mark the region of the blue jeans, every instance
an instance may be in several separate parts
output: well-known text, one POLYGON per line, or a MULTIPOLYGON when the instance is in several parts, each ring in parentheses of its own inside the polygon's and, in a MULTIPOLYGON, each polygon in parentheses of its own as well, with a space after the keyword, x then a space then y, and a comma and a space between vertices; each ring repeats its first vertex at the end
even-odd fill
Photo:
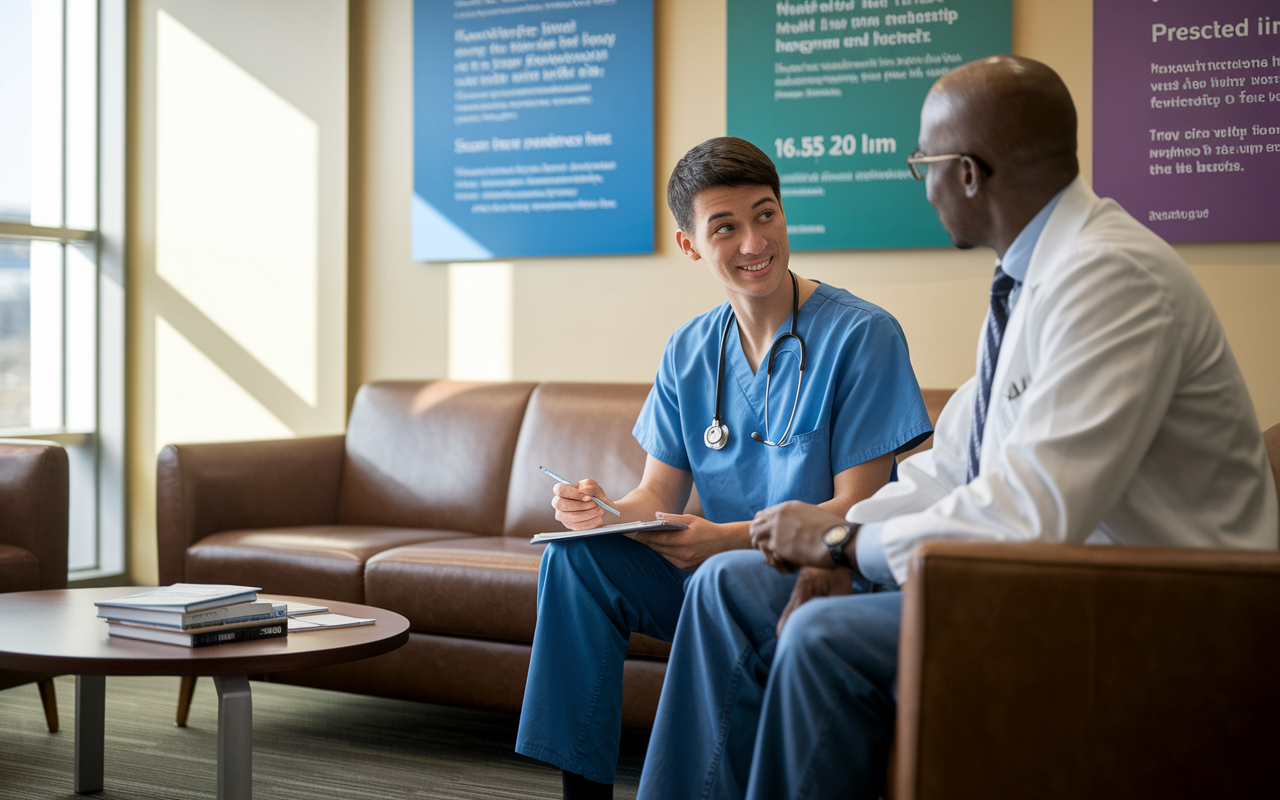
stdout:
POLYGON ((538 617, 515 751, 601 783, 613 783, 621 733, 622 675, 631 631, 669 641, 675 636, 687 575, 646 546, 624 536, 601 536, 548 544, 541 561, 538 586, 538 617))
POLYGON ((690 579, 638 792, 641 800, 677 799, 878 798, 883 790, 896 710, 894 693, 902 593, 886 592, 813 599, 791 614, 780 640, 774 634, 776 623, 789 598, 796 579, 767 567, 758 551, 732 551, 709 558, 690 579))

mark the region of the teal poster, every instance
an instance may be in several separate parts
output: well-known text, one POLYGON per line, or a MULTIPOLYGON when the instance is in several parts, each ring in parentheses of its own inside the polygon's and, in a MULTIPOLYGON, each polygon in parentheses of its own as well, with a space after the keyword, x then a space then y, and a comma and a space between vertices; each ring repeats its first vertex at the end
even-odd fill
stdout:
POLYGON ((1011 50, 1011 0, 804 0, 798 1, 728 0, 727 132, 753 142, 774 160, 780 176, 791 249, 810 250, 949 246, 949 239, 925 197, 924 185, 913 179, 905 160, 916 149, 921 103, 935 80, 959 64, 1011 50))

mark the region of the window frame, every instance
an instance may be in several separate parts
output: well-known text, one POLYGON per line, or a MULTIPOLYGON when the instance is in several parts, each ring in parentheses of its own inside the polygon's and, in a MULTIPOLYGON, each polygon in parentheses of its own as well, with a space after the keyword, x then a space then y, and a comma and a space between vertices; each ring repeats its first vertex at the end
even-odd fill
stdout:
MULTIPOLYGON (((0 428, 0 439, 55 442, 67 450, 71 468, 70 537, 80 545, 76 567, 69 568, 68 581, 73 586, 114 585, 127 573, 125 480, 126 280, 126 122, 127 32, 126 0, 96 0, 96 164, 93 177, 97 203, 95 229, 65 227, 67 196, 67 0, 63 0, 62 105, 63 146, 61 155, 63 227, 0 220, 0 238, 11 241, 59 243, 62 274, 61 425, 20 428, 0 428), (76 367, 75 383, 92 388, 91 406, 76 425, 68 426, 68 353, 68 252, 74 246, 89 258, 92 286, 81 285, 94 309, 91 355, 76 367), (91 546, 93 558, 85 558, 91 546)), ((76 399, 83 409, 86 398, 76 399)))

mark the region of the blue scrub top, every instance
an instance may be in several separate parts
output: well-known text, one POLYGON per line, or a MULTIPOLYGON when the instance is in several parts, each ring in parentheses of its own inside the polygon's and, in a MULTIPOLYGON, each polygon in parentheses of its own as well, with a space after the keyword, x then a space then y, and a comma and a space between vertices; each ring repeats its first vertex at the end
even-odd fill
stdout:
MULTIPOLYGON (((821 284, 799 309, 796 327, 806 346, 805 374, 788 447, 771 447, 752 440, 752 431, 766 437, 765 412, 766 363, 753 374, 745 356, 736 323, 727 337, 720 417, 729 430, 729 443, 721 450, 706 448, 702 436, 712 421, 720 339, 732 309, 727 302, 689 321, 670 336, 654 383, 632 433, 646 452, 666 464, 692 473, 706 517, 715 523, 748 520, 759 510, 790 499, 819 504, 834 497, 833 475, 882 455, 909 449, 933 431, 909 358, 905 337, 896 320, 886 311, 841 289, 821 284)), ((795 398, 799 347, 788 339, 775 358, 769 404, 771 441, 782 436, 795 398)), ((774 338, 791 330, 789 315, 774 338)))

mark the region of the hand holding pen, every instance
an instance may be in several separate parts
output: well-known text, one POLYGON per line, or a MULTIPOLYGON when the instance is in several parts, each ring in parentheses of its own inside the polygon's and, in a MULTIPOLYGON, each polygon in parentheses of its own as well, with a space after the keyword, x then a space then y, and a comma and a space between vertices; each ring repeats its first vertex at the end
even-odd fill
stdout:
POLYGON ((538 468, 556 480, 552 504, 556 511, 556 519, 571 530, 585 530, 602 526, 605 521, 605 510, 616 516, 621 515, 598 484, 593 479, 585 479, 575 484, 543 467, 538 468))

